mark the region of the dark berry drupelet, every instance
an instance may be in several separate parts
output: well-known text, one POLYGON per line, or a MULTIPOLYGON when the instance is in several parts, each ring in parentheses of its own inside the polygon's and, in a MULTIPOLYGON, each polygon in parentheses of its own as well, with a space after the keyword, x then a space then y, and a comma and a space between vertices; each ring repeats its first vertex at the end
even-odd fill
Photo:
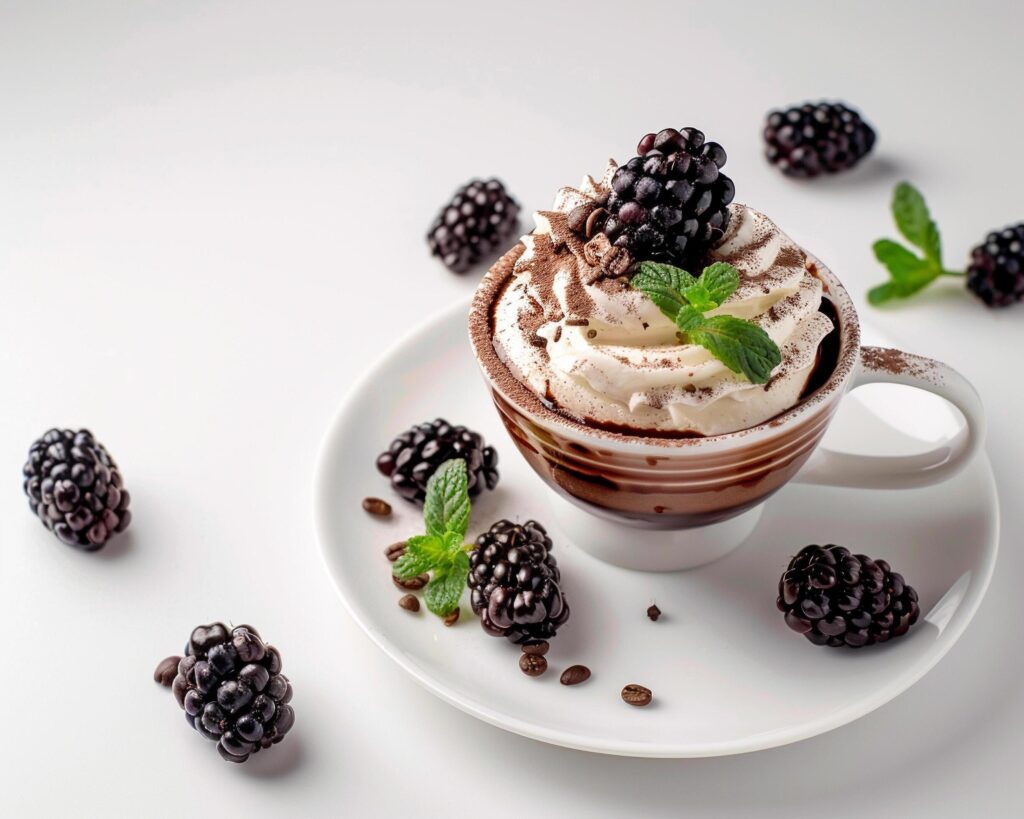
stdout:
POLYGON ((452 271, 462 273, 492 253, 513 234, 518 223, 519 205, 506 191, 498 179, 482 180, 474 179, 457 190, 453 197, 438 213, 427 234, 427 241, 432 255, 436 256, 452 271))
POLYGON ((602 229, 614 246, 626 249, 635 261, 651 260, 669 262, 699 275, 708 250, 723 233, 729 218, 727 206, 734 199, 734 184, 720 170, 726 162, 726 153, 720 144, 706 141, 703 133, 695 128, 669 129, 643 137, 637 148, 638 154, 615 171, 605 209, 608 213, 602 229))
POLYGON ((185 712, 188 723, 207 739, 217 742, 218 751, 225 760, 242 763, 253 753, 281 741, 294 723, 294 711, 288 703, 292 700, 292 685, 281 672, 283 662, 277 649, 264 643, 254 627, 242 625, 230 630, 220 622, 194 628, 172 686, 173 695, 185 712))
POLYGON ((841 103, 819 102, 800 105, 783 110, 771 111, 767 116, 764 132, 767 159, 785 174, 792 177, 809 178, 825 173, 834 173, 851 168, 873 149, 876 139, 875 132, 856 111, 841 103))
POLYGON ((984 243, 974 248, 967 272, 967 287, 989 306, 1007 306, 1024 299, 1024 223, 989 234, 984 243))
POLYGON ((124 489, 120 472, 105 448, 95 440, 89 431, 52 429, 32 444, 23 470, 24 480, 23 485, 33 511, 48 529, 54 532, 64 543, 86 551, 97 551, 116 533, 124 530, 131 521, 129 492, 124 489))
POLYGON ((861 647, 887 641, 905 634, 918 619, 920 612, 917 592, 883 560, 873 560, 865 555, 852 553, 845 547, 809 545, 799 552, 780 579, 777 606, 784 613, 787 625, 817 645, 861 647))
POLYGON ((401 497, 418 504, 425 502, 427 482, 441 464, 450 459, 460 458, 466 462, 468 477, 468 490, 471 498, 477 497, 485 488, 492 489, 498 484, 499 476, 496 468, 498 457, 493 447, 485 445, 481 435, 463 426, 453 425, 441 418, 416 425, 394 439, 387 450, 378 457, 376 462, 378 470, 390 479, 392 487, 401 497))
POLYGON ((550 553, 552 543, 543 526, 532 520, 520 525, 502 519, 478 538, 470 557, 469 585, 473 611, 479 616, 484 630, 494 636, 503 636, 517 644, 551 639, 569 617, 569 608, 560 589, 560 575, 556 560, 550 553))

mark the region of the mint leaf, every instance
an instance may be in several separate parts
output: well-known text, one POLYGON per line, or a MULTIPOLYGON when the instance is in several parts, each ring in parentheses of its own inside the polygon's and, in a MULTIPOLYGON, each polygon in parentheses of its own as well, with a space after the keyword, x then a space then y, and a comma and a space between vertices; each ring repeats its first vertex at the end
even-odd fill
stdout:
POLYGON ((441 537, 430 535, 411 536, 406 542, 406 551, 395 563, 393 567, 393 574, 400 579, 410 579, 426 572, 445 559, 450 549, 441 537))
POLYGON ((708 318, 699 326, 687 332, 691 341, 706 348, 732 371, 744 374, 751 383, 762 384, 767 382, 773 369, 781 363, 781 353, 777 346, 762 328, 750 322, 729 315, 720 315, 708 318))
POLYGON ((454 611, 458 606, 465 588, 470 566, 468 554, 461 550, 452 557, 451 561, 442 568, 438 568, 423 594, 428 609, 433 613, 442 617, 454 611))
POLYGON ((923 252, 923 259, 902 245, 889 239, 880 239, 874 243, 873 250, 876 257, 888 270, 891 280, 869 290, 868 299, 871 304, 879 305, 894 299, 909 297, 925 287, 941 275, 964 275, 958 272, 944 270, 941 261, 941 240, 938 228, 932 219, 922 194, 908 182, 900 182, 894 190, 892 204, 893 217, 899 231, 906 239, 923 252))
POLYGON ((468 493, 468 479, 465 461, 457 458, 446 461, 440 465, 428 481, 424 506, 424 518, 428 534, 442 537, 450 532, 457 532, 460 539, 464 537, 469 524, 470 504, 468 493))
POLYGON ((941 265, 941 245, 938 230, 930 215, 929 210, 922 194, 909 183, 904 181, 899 183, 894 190, 892 205, 893 216, 898 230, 907 240, 924 252, 926 258, 938 265, 941 265))
POLYGON ((641 291, 651 299, 668 318, 674 320, 679 310, 688 304, 684 291, 696 284, 696 279, 686 271, 668 264, 646 261, 638 263, 638 271, 629 282, 633 288, 641 291))
POLYGON ((724 303, 738 287, 740 282, 740 274, 731 264, 720 262, 715 262, 704 269, 698 281, 706 290, 716 307, 724 303))
POLYGON ((676 325, 684 334, 688 334, 692 330, 703 324, 705 320, 702 312, 697 308, 687 305, 682 308, 676 316, 675 321, 676 325))
POLYGON ((695 284, 683 291, 684 296, 691 307, 694 308, 702 313, 713 309, 719 306, 719 303, 714 300, 708 290, 702 282, 698 280, 695 284))

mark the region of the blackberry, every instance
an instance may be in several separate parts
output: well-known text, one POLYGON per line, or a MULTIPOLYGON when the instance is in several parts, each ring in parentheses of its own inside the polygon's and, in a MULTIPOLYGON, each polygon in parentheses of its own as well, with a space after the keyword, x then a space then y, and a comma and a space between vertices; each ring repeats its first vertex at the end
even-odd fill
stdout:
POLYGON ((917 592, 883 560, 874 560, 862 554, 853 554, 845 547, 810 545, 801 550, 791 562, 780 580, 777 606, 784 614, 787 625, 817 645, 860 647, 886 641, 904 635, 918 619, 920 612, 917 592))
POLYGON ((282 662, 278 650, 264 642, 252 626, 242 625, 230 630, 220 622, 194 628, 186 649, 186 655, 180 660, 172 689, 178 703, 186 713, 187 722, 204 737, 217 743, 218 752, 224 760, 240 763, 246 761, 250 755, 281 741, 294 723, 294 711, 288 703, 292 700, 292 685, 281 672, 282 662))
POLYGON ((473 610, 480 618, 483 629, 493 636, 503 636, 517 644, 548 640, 555 636, 557 629, 569 619, 569 608, 559 587, 560 573, 555 558, 550 554, 552 542, 542 525, 532 520, 520 525, 502 519, 478 538, 470 557, 470 572, 468 579, 473 610))
POLYGON ((453 272, 464 272, 496 249, 513 234, 518 223, 519 204, 507 193, 500 181, 492 178, 486 181, 475 179, 460 187, 436 217, 427 234, 427 241, 432 255, 436 256, 453 272))
POLYGON ((51 429, 32 444, 23 471, 23 488, 28 496, 31 509, 48 529, 55 533, 64 543, 86 551, 97 551, 116 533, 124 530, 131 521, 129 492, 124 489, 121 474, 106 449, 96 441, 88 430, 79 431, 51 429))
POLYGON ((771 111, 767 116, 764 132, 767 159, 787 176, 805 178, 815 177, 823 173, 836 173, 853 167, 872 150, 876 140, 875 132, 856 111, 839 102, 824 102, 808 103, 782 110, 771 111))
POLYGON ((967 271, 967 287, 989 306, 1007 306, 1024 298, 1024 223, 989 234, 984 243, 974 248, 967 271))
POLYGON ((486 446, 481 435, 462 426, 452 425, 442 418, 416 425, 394 439, 387 450, 378 456, 376 463, 378 470, 390 479, 393 489, 405 499, 423 505, 428 480, 442 463, 453 458, 461 458, 467 465, 469 496, 474 499, 485 489, 494 489, 500 477, 496 469, 498 457, 493 447, 486 446))
POLYGON ((695 128, 669 129, 643 137, 637 148, 638 154, 615 171, 605 208, 608 214, 601 228, 613 246, 625 249, 635 261, 665 261, 699 274, 708 249, 722 235, 729 218, 728 205, 733 199, 735 189, 732 181, 720 171, 726 162, 726 152, 719 143, 707 142, 703 133, 695 128))

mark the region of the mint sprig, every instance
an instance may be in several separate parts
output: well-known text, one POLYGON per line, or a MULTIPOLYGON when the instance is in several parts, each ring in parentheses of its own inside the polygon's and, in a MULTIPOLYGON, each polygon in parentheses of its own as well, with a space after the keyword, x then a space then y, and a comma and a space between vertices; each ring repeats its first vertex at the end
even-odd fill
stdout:
POLYGON ((430 572, 431 578, 425 589, 424 597, 428 610, 442 618, 458 608, 470 568, 467 551, 473 547, 464 544, 470 515, 470 505, 466 464, 462 459, 452 459, 441 464, 427 483, 424 516, 426 534, 413 536, 406 540, 406 551, 393 565, 393 574, 400 579, 408 579, 430 572))
POLYGON ((762 328, 751 322, 729 315, 705 316, 707 312, 717 309, 739 287, 740 275, 732 265, 718 261, 706 267, 697 279, 684 270, 667 264, 644 261, 639 263, 637 272, 631 280, 632 287, 645 293, 677 327, 686 342, 702 346, 734 372, 741 373, 754 384, 767 383, 773 369, 781 363, 781 354, 778 347, 762 328))
POLYGON ((873 250, 877 259, 889 272, 890 280, 871 289, 868 294, 869 303, 880 305, 892 300, 912 296, 941 276, 963 276, 963 272, 947 270, 942 266, 942 250, 939 230, 931 216, 923 195, 909 183, 904 181, 895 186, 891 206, 894 221, 899 232, 920 254, 891 239, 880 239, 874 243, 873 250))

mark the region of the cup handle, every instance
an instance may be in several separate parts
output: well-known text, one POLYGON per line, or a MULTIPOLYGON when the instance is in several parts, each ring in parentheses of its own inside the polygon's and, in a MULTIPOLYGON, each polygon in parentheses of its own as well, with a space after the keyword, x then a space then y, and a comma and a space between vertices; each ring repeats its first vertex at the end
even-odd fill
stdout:
POLYGON ((977 392, 969 382, 953 368, 934 360, 889 348, 863 347, 857 372, 850 386, 850 391, 868 383, 887 383, 907 385, 938 395, 957 407, 964 417, 965 423, 955 435, 926 453, 904 456, 868 456, 837 452, 820 446, 793 480, 800 483, 859 488, 894 489, 922 487, 946 481, 966 465, 983 444, 985 429, 984 410, 977 392))

